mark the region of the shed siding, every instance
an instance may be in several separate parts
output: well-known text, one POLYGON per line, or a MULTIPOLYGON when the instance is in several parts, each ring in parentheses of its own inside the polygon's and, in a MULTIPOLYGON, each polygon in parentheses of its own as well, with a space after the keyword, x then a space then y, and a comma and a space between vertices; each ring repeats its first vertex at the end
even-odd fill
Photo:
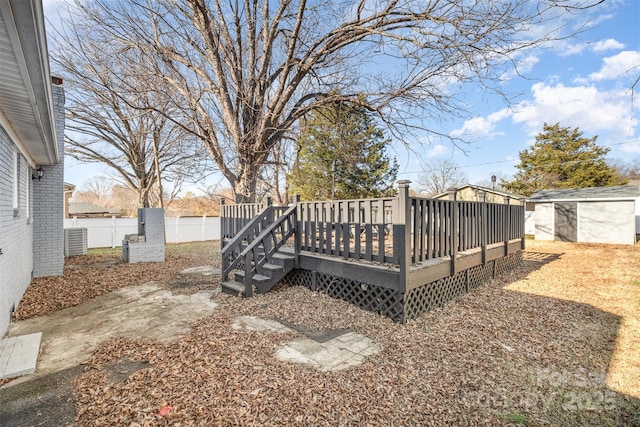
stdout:
POLYGON ((547 203, 537 202, 535 206, 535 211, 534 215, 535 221, 535 240, 554 240, 554 210, 553 203, 547 203))
POLYGON ((32 205, 27 198, 31 194, 32 184, 30 177, 30 169, 25 158, 19 153, 19 166, 18 209, 14 212, 14 152, 18 150, 3 128, 0 127, 0 271, 0 337, 4 334, 10 322, 11 309, 17 306, 31 280, 33 267, 32 244, 32 226, 29 209, 32 205))
POLYGON ((634 201, 589 202, 584 201, 580 203, 578 214, 579 216, 578 242, 585 242, 623 244, 635 244, 635 205, 634 201))

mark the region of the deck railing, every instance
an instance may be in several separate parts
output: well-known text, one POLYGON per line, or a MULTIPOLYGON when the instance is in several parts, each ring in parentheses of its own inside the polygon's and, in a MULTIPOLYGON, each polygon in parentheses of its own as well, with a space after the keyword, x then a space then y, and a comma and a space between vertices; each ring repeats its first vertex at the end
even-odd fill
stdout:
POLYGON ((398 264, 398 253, 393 244, 393 215, 397 202, 396 198, 381 198, 378 199, 327 201, 297 203, 299 246, 301 250, 322 254, 339 256, 345 258, 357 259, 398 264))
POLYGON ((410 205, 411 225, 410 230, 411 254, 410 259, 412 264, 436 258, 451 256, 458 252, 462 252, 524 237, 524 205, 505 204, 431 199, 410 197, 410 205))
POLYGON ((238 233, 269 204, 259 203, 228 205, 222 198, 221 203, 220 217, 221 219, 221 241, 225 243, 225 240, 233 238, 238 233))
MULTIPOLYGON (((460 201, 455 200, 455 192, 450 192, 450 200, 431 199, 409 196, 409 181, 399 181, 399 196, 391 198, 305 202, 296 202, 296 245, 298 250, 350 259, 372 261, 400 266, 400 270, 406 270, 409 265, 435 259, 449 257, 455 260, 457 253, 480 248, 484 252, 488 246, 500 243, 507 245, 511 240, 524 239, 524 206, 506 198, 504 204, 460 201)), ((233 237, 233 232, 242 228, 258 210, 259 204, 248 205, 222 206, 222 239, 233 237)), ((274 213, 276 219, 279 211, 287 208, 275 208, 274 213)))

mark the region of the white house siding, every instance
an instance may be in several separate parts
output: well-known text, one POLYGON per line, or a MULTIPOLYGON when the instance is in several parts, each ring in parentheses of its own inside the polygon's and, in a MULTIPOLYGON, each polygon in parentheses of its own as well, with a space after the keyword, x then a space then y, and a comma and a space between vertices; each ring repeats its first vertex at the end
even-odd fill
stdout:
POLYGON ((53 98, 59 156, 61 160, 57 164, 43 167, 45 176, 39 181, 34 181, 33 190, 33 211, 34 217, 33 240, 33 273, 35 277, 62 275, 64 264, 64 233, 63 229, 64 209, 64 91, 62 86, 53 85, 53 98))
POLYGON ((535 225, 535 240, 554 240, 554 210, 553 203, 540 203, 536 202, 535 207, 534 219, 535 225))
POLYGON ((32 204, 27 198, 32 192, 32 186, 30 169, 26 160, 22 155, 18 154, 19 172, 18 210, 14 210, 14 153, 17 149, 3 128, 0 127, 0 270, 0 337, 9 325, 11 310, 16 307, 30 282, 33 268, 32 245, 32 222, 29 210, 32 204))
POLYGON ((628 220, 635 217, 635 202, 631 200, 629 201, 617 201, 579 202, 578 213, 578 242, 584 242, 626 244, 635 244, 635 221, 628 220))

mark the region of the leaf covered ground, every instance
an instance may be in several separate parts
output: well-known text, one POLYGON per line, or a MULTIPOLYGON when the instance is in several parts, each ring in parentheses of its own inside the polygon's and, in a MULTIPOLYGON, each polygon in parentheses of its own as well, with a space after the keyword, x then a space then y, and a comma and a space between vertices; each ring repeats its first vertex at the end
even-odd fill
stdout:
MULTIPOLYGON (((265 295, 243 300, 225 295, 213 296, 220 305, 215 314, 196 323, 191 334, 166 344, 147 341, 112 340, 101 345, 74 386, 79 425, 224 425, 339 426, 475 425, 640 426, 640 247, 593 245, 528 241, 524 263, 515 271, 490 282, 448 304, 403 325, 300 287, 282 287, 265 295), (273 357, 278 347, 294 336, 234 329, 229 324, 239 314, 279 319, 315 330, 348 329, 364 334, 382 345, 383 350, 358 367, 340 372, 318 372, 306 366, 282 362, 273 357), (109 367, 123 363, 139 363, 143 368, 125 377, 114 378, 109 367)), ((204 244, 169 249, 166 264, 113 265, 101 273, 71 266, 113 261, 114 254, 87 262, 71 259, 54 292, 42 285, 28 291, 31 310, 18 311, 27 318, 119 287, 155 279, 171 287, 172 278, 181 268, 219 263, 216 246, 204 244), (57 297, 65 288, 74 298, 60 296, 61 302, 42 302, 57 297), (39 301, 46 309, 35 309, 39 301)))

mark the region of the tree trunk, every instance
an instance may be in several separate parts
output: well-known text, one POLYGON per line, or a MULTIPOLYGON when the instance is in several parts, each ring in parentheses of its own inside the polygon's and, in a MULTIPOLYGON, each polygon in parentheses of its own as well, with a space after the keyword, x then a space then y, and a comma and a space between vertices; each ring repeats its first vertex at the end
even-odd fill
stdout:
POLYGON ((154 160, 154 165, 156 173, 156 177, 158 192, 158 201, 159 199, 158 207, 164 208, 163 197, 163 190, 159 160, 160 131, 156 128, 153 132, 153 138, 154 160))

